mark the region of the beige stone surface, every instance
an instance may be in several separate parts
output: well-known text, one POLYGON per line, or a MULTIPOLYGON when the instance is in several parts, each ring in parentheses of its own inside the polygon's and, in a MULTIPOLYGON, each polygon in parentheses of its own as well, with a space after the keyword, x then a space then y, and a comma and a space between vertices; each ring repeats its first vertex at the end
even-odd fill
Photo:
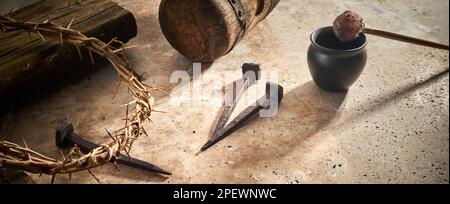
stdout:
MULTIPOLYGON (((279 81, 285 88, 285 97, 277 116, 273 118, 259 118, 208 151, 196 156, 197 151, 210 136, 221 110, 219 100, 204 99, 206 104, 192 107, 184 104, 172 104, 167 96, 156 93, 158 108, 169 113, 153 113, 153 122, 147 126, 150 137, 143 137, 135 144, 132 155, 160 166, 173 172, 172 176, 164 177, 123 167, 117 172, 110 164, 93 171, 103 183, 449 183, 449 97, 448 52, 392 41, 370 36, 368 45, 369 61, 360 79, 347 93, 329 93, 315 87, 308 70, 306 56, 310 34, 314 29, 331 24, 335 16, 348 9, 358 12, 365 17, 368 27, 388 30, 447 43, 449 34, 449 0, 424 1, 420 0, 356 0, 340 1, 318 0, 283 0, 269 18, 259 25, 228 55, 203 68, 204 88, 210 88, 213 81, 221 78, 226 71, 234 71, 236 77, 224 79, 223 84, 228 84, 239 78, 240 65, 245 62, 255 62, 261 64, 264 72, 278 72, 279 81)), ((105 67, 86 78, 53 92, 23 108, 13 110, 7 126, 2 131, 1 138, 19 143, 24 136, 30 146, 50 156, 59 157, 59 151, 54 145, 54 131, 61 118, 68 117, 72 120, 78 133, 91 140, 101 143, 109 141, 103 129, 113 130, 122 127, 125 110, 119 106, 131 99, 125 87, 121 88, 115 100, 111 100, 117 77, 112 67, 105 67)), ((172 49, 163 36, 157 18, 159 0, 119 0, 120 4, 135 14, 139 29, 138 36, 128 44, 142 46, 129 52, 138 72, 145 72, 146 83, 160 86, 169 91, 179 84, 170 84, 170 75, 177 70, 192 70, 192 63, 172 49)), ((56 178, 56 183, 97 183, 88 173, 79 173, 72 176, 72 181, 62 175, 56 178)), ((34 175, 40 183, 50 183, 51 177, 34 175)))

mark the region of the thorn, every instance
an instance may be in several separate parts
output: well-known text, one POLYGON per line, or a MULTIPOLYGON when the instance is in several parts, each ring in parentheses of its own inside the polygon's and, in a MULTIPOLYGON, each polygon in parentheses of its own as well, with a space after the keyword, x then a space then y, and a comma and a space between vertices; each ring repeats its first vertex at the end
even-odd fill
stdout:
POLYGON ((124 150, 125 150, 125 152, 130 159, 132 158, 130 155, 130 151, 132 143, 131 145, 130 143, 130 146, 127 150, 126 146, 124 150))
MULTIPOLYGON (((27 141, 26 143, 25 138, 22 137, 23 145, 26 147, 24 148, 30 149, 28 146, 27 141)), ((28 161, 32 161, 30 153, 27 152, 27 155, 28 161)))
POLYGON ((38 31, 37 30, 37 34, 40 36, 44 43, 46 43, 46 40, 44 36, 38 31))
POLYGON ((171 95, 167 92, 159 88, 154 89, 168 96, 169 96, 171 95))
MULTIPOLYGON (((128 118, 129 110, 129 104, 127 104, 126 108, 127 106, 126 111, 126 118, 128 118)), ((126 120, 125 123, 125 127, 129 126, 128 125, 128 120, 126 120)), ((128 132, 128 129, 124 130, 127 132, 128 132)))
POLYGON ((83 61, 83 57, 80 49, 79 46, 75 45, 77 49, 79 57, 80 57, 81 63, 83 61))
POLYGON ((70 182, 72 178, 72 174, 70 174, 72 173, 68 174, 69 178, 70 182))
POLYGON ((118 139, 114 137, 113 137, 111 133, 105 128, 105 129, 107 133, 113 140, 114 141, 118 139))
MULTIPOLYGON (((27 149, 29 149, 29 147, 26 142, 24 138, 22 136, 22 140, 24 144, 24 147, 27 149)), ((31 156, 29 152, 26 152, 27 159, 28 161, 32 161, 32 160, 31 156)))
POLYGON ((62 48, 64 43, 63 37, 63 33, 62 32, 58 33, 60 34, 60 44, 62 48))
POLYGON ((113 38, 113 39, 108 42, 108 43, 103 46, 103 50, 104 49, 110 46, 112 44, 110 43, 116 42, 114 41, 118 38, 116 37, 113 38))
POLYGON ((120 107, 125 107, 126 105, 128 110, 128 106, 133 104, 137 102, 138 101, 134 100, 126 104, 124 104, 120 107))
POLYGON ((121 145, 121 139, 117 139, 118 146, 120 147, 121 145))
MULTIPOLYGON (((140 136, 141 131, 141 127, 142 127, 140 123, 138 126, 137 134, 136 137, 138 137, 140 136)), ((131 139, 133 140, 130 145, 130 149, 131 151, 131 146, 132 146, 134 141, 138 139, 136 138, 135 139, 131 139)))
POLYGON ((100 184, 102 184, 100 180, 93 174, 91 170, 88 170, 89 174, 95 179, 96 179, 96 181, 100 184))
POLYGON ((114 165, 115 170, 119 171, 118 164, 117 166, 117 161, 114 161, 113 165, 114 165))
POLYGON ((68 0, 68 3, 67 8, 70 8, 71 4, 71 0, 68 0))
POLYGON ((44 21, 43 24, 50 23, 51 23, 51 19, 49 15, 47 15, 47 20, 44 21))
POLYGON ((64 162, 66 159, 61 149, 59 151, 63 159, 64 162))
POLYGON ((89 53, 91 61, 93 67, 95 67, 95 64, 94 59, 92 53, 92 52, 89 48, 88 52, 89 50, 89 53))
POLYGON ((55 184, 54 183, 56 177, 56 174, 54 174, 52 175, 51 184, 55 184))
POLYGON ((121 131, 125 129, 126 129, 126 127, 122 127, 124 128, 121 128, 115 131, 114 134, 116 134, 121 131))
POLYGON ((22 140, 25 148, 29 149, 29 148, 24 138, 22 136, 22 140))
POLYGON ((153 90, 156 90, 162 93, 168 95, 166 96, 170 96, 171 95, 167 92, 163 90, 162 91, 162 87, 156 87, 145 84, 143 84, 144 86, 153 90))
POLYGON ((145 129, 146 128, 142 128, 143 133, 147 136, 145 137, 149 137, 145 129))
POLYGON ((114 50, 115 51, 111 51, 115 54, 120 53, 118 52, 123 52, 127 49, 137 48, 141 46, 137 45, 133 45, 131 46, 124 47, 114 50))
POLYGON ((31 34, 32 33, 28 32, 28 36, 30 41, 32 40, 31 34))
POLYGON ((114 91, 114 92, 112 100, 114 100, 118 91, 118 90, 120 87, 122 81, 120 77, 119 77, 116 87, 114 91))
POLYGON ((168 112, 164 111, 153 109, 152 112, 162 113, 166 113, 168 112))
MULTIPOLYGON (((66 28, 66 29, 70 29, 70 28, 72 25, 75 19, 75 16, 73 16, 70 22, 66 28)), ((69 2, 70 2, 70 1, 69 0, 69 2)))

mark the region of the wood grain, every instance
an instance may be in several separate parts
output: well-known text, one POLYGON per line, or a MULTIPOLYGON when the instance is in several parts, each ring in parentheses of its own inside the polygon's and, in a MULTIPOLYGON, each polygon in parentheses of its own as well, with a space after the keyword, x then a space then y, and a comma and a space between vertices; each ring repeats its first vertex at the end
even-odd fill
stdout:
POLYGON ((261 21, 266 18, 276 5, 278 4, 279 0, 240 0, 242 3, 244 15, 247 21, 247 26, 243 29, 240 24, 235 11, 228 0, 192 0, 188 1, 182 0, 162 0, 160 6, 159 15, 160 25, 165 36, 171 45, 183 55, 195 61, 204 62, 210 62, 226 54, 233 49, 235 44, 241 40, 241 30, 246 33, 261 21))
MULTIPOLYGON (((61 46, 59 39, 49 39, 44 43, 39 36, 20 31, 4 34, 0 32, 0 97, 6 97, 54 80, 79 72, 92 66, 89 61, 89 56, 87 52, 82 50, 82 55, 85 60, 81 61, 76 48, 72 46, 68 45, 61 46)), ((104 41, 108 41, 115 37, 124 42, 125 42, 137 35, 137 29, 134 17, 131 13, 110 0, 86 0, 74 2, 69 8, 66 1, 54 0, 46 0, 27 6, 12 13, 11 17, 18 20, 34 22, 43 22, 48 19, 55 23, 66 26, 68 25, 72 18, 75 18, 71 28, 79 30, 85 35, 98 38, 104 41)))

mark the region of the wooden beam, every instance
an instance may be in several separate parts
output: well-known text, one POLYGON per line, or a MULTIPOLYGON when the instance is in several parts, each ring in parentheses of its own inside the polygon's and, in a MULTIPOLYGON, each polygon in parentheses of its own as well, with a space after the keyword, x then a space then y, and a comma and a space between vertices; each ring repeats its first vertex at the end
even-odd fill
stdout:
MULTIPOLYGON (((37 35, 21 31, 9 33, 0 33, 0 98, 3 99, 11 95, 20 93, 50 82, 56 81, 60 78, 66 78, 75 73, 81 72, 92 67, 89 55, 86 50, 81 50, 83 61, 80 59, 77 48, 71 45, 67 45, 61 46, 60 39, 49 39, 44 43, 42 39, 37 35)), ((14 12, 10 15, 13 19, 39 23, 50 19, 54 23, 64 26, 68 26, 73 17, 75 19, 71 25, 71 28, 81 31, 85 35, 98 38, 105 42, 107 42, 116 37, 119 41, 126 42, 137 35, 137 28, 134 16, 128 11, 118 5, 118 4, 108 0, 91 0, 73 1, 69 8, 68 1, 54 0, 45 0, 25 7, 14 12)), ((101 59, 97 55, 96 60, 101 59)))

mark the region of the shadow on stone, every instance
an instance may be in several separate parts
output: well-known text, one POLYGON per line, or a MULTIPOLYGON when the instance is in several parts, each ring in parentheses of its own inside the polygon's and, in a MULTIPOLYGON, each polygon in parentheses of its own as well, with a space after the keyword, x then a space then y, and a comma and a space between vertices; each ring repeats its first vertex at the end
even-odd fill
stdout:
POLYGON ((243 166, 247 167, 255 165, 260 161, 273 160, 279 159, 302 146, 305 140, 313 136, 327 126, 333 120, 338 117, 337 112, 341 106, 348 92, 338 93, 327 92, 319 88, 311 81, 299 87, 292 90, 286 94, 280 107, 278 115, 273 118, 259 118, 253 121, 229 138, 227 142, 223 142, 222 145, 230 145, 238 147, 230 160, 235 161, 233 167, 243 166))

